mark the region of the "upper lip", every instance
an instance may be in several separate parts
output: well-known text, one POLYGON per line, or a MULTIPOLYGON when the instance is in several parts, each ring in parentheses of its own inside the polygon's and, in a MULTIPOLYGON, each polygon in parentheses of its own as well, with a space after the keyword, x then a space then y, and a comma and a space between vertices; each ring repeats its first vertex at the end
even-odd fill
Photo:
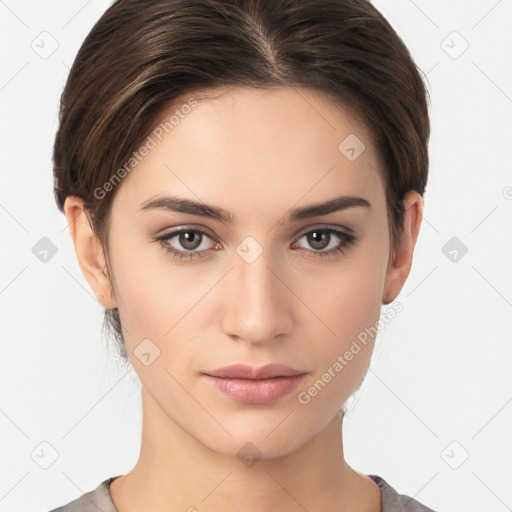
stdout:
POLYGON ((221 378, 236 378, 258 380, 286 376, 296 376, 304 374, 305 372, 285 365, 273 363, 271 363, 258 367, 254 367, 244 364, 236 364, 222 367, 205 373, 208 375, 221 378))

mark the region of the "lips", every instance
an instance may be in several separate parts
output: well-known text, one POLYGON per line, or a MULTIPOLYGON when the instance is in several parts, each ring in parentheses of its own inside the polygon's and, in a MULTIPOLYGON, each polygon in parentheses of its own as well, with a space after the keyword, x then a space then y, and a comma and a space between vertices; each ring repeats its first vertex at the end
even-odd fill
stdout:
POLYGON ((257 380, 268 379, 276 377, 291 377, 301 375, 307 372, 299 370, 293 368, 285 365, 273 363, 270 363, 258 368, 243 364, 238 364, 227 366, 205 373, 213 377, 240 379, 246 379, 257 380))
POLYGON ((258 368, 243 364, 237 364, 216 369, 204 374, 207 381, 216 389, 227 395, 233 400, 248 404, 267 404, 275 402, 289 393, 297 387, 307 372, 301 371, 285 365, 271 363, 258 368))

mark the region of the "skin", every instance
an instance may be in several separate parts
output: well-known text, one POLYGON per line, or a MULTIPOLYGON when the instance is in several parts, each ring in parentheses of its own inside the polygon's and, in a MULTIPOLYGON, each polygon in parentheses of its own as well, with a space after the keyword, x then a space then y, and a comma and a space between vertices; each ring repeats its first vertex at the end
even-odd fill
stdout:
MULTIPOLYGON (((395 254, 391 256, 383 177, 371 137, 356 117, 321 94, 308 89, 279 88, 266 90, 232 88, 224 91, 203 92, 197 105, 119 184, 112 206, 109 247, 115 292, 111 293, 104 253, 95 239, 79 198, 67 197, 65 208, 80 267, 99 301, 107 308, 119 307, 129 357, 142 385, 143 427, 140 457, 133 470, 112 482, 110 493, 119 512, 175 510, 229 511, 307 511, 334 510, 377 512, 380 508, 380 490, 369 477, 352 469, 343 458, 342 405, 358 386, 368 366, 375 342, 374 338, 305 406, 298 401, 298 393, 311 387, 365 329, 376 324, 382 306, 396 299, 409 273, 423 212, 423 198, 413 190, 405 196, 404 227, 395 254), (271 404, 259 405, 239 403, 212 387, 200 373, 230 364, 245 363, 257 366, 276 361, 308 373, 297 389, 271 404), (232 225, 213 219, 161 209, 140 210, 145 200, 174 195, 225 208, 236 218, 232 225), (344 194, 366 198, 371 208, 356 207, 290 223, 285 218, 290 209, 328 200, 344 194), (160 232, 182 227, 207 232, 196 249, 180 244, 179 236, 167 241, 174 249, 191 252, 204 251, 205 257, 188 260, 174 259, 155 238, 160 232), (342 252, 323 257, 317 255, 343 243, 333 235, 322 245, 314 245, 306 233, 326 227, 353 230, 358 240, 342 252), (349 161, 337 147, 350 134, 355 134, 367 147, 355 161, 349 161), (263 251, 260 256, 249 264, 235 250, 248 235, 255 239, 263 251), (160 355, 147 367, 133 353, 147 337, 160 349, 160 355), (250 441, 262 456, 252 467, 245 467, 236 453, 250 441)), ((166 120, 176 107, 161 114, 166 120)))

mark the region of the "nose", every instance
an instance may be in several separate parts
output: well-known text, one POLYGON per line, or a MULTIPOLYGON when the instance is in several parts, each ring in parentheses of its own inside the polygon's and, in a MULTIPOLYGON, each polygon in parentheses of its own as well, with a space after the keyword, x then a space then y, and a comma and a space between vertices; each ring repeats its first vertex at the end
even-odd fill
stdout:
POLYGON ((276 261, 272 261, 271 251, 262 250, 261 254, 253 261, 235 253, 233 260, 233 268, 227 277, 225 300, 223 302, 223 315, 222 326, 226 334, 237 341, 243 341, 256 345, 262 345, 274 342, 277 338, 290 333, 294 324, 293 311, 298 309, 293 305, 294 297, 287 284, 287 273, 276 261))

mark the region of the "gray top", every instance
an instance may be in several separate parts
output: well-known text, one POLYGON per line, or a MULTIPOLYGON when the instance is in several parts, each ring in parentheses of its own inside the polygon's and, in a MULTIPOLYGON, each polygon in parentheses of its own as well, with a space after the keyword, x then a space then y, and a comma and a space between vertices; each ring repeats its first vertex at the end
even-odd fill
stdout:
MULTIPOLYGON (((95 489, 81 496, 65 505, 55 509, 49 512, 118 512, 114 505, 110 495, 109 488, 112 481, 116 479, 119 475, 105 480, 95 489)), ((380 512, 436 512, 408 496, 400 494, 382 478, 376 475, 367 475, 375 481, 381 490, 381 500, 382 506, 380 512)))

